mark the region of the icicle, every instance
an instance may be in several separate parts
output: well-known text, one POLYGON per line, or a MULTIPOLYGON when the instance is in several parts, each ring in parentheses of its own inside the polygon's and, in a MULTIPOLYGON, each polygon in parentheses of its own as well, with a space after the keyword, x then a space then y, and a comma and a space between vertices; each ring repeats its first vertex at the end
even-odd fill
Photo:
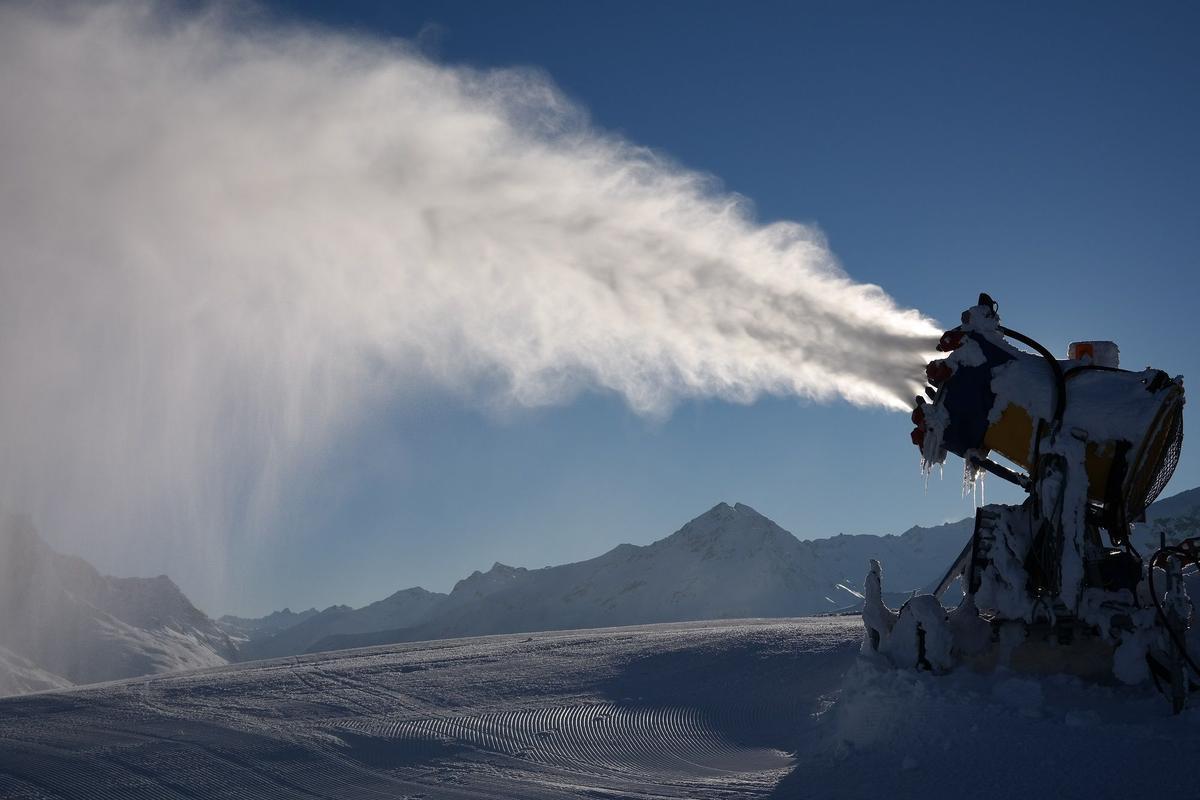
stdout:
POLYGON ((973 506, 978 507, 983 496, 984 480, 987 472, 981 467, 974 466, 972 456, 975 451, 969 451, 964 459, 964 468, 962 490, 964 498, 969 492, 972 497, 973 506))

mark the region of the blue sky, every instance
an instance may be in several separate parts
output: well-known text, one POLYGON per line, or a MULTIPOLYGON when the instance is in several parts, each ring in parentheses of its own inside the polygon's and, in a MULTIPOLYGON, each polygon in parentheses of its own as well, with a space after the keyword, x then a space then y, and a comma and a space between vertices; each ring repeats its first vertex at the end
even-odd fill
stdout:
MULTIPOLYGON (((1189 4, 1013 3, 1006 4, 736 3, 380 3, 341 3, 269 3, 272 16, 386 37, 416 38, 441 62, 482 67, 530 66, 543 71, 591 114, 593 123, 713 175, 754 202, 760 220, 793 219, 818 224, 851 277, 880 285, 898 301, 950 325, 982 289, 998 299, 1005 322, 1061 352, 1071 338, 1110 338, 1120 343, 1124 367, 1158 366, 1174 374, 1199 374, 1194 314, 1200 234, 1199 8, 1189 4)), ((642 420, 611 396, 589 395, 568 406, 497 415, 433 394, 377 419, 337 444, 314 483, 294 488, 282 536, 236 540, 233 593, 208 611, 259 613, 275 607, 366 603, 407 585, 447 591, 456 579, 496 561, 533 567, 590 557, 622 542, 649 543, 721 500, 747 502, 802 538, 849 532, 892 532, 967 516, 957 458, 925 487, 904 415, 778 398, 743 407, 717 402, 688 402, 665 421, 642 420)), ((1186 450, 1168 494, 1200 484, 1200 455, 1186 450)), ((994 480, 987 483, 988 500, 1013 500, 1014 494, 994 480)))

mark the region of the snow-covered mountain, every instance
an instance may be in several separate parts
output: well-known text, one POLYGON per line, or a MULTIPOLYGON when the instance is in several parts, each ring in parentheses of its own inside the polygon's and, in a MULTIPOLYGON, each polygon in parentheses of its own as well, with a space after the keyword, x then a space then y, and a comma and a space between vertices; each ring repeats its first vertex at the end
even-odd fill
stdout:
POLYGON ((300 623, 320 613, 317 609, 313 608, 299 612, 294 612, 288 607, 259 618, 250 618, 226 615, 215 620, 217 625, 239 645, 249 640, 269 636, 300 623))
POLYGON ((338 633, 315 643, 311 650, 325 650, 394 642, 489 634, 711 619, 800 616, 834 610, 853 603, 871 557, 887 562, 889 589, 917 589, 937 579, 963 546, 971 531, 969 520, 933 528, 914 528, 898 536, 842 536, 803 542, 747 505, 721 503, 668 537, 646 546, 624 544, 592 560, 534 570, 523 570, 499 565, 461 581, 426 621, 407 628, 363 633, 338 633))
POLYGON ((1146 512, 1147 523, 1134 525, 1134 541, 1148 552, 1159 543, 1158 528, 1165 529, 1169 539, 1183 538, 1200 534, 1200 486, 1157 501, 1146 512))
POLYGON ((27 659, 3 647, 0 647, 0 697, 69 687, 73 684, 67 679, 42 669, 27 659))
MULTIPOLYGON (((939 579, 970 536, 971 518, 932 528, 914 527, 899 535, 843 535, 803 542, 749 506, 719 504, 664 539, 645 546, 622 544, 597 558, 534 570, 498 564, 462 579, 448 595, 410 587, 360 609, 342 606, 296 612, 287 609, 259 618, 224 617, 216 623, 194 607, 167 576, 146 579, 105 577, 81 559, 56 553, 37 537, 30 525, 16 520, 0 527, 0 695, 131 676, 332 649, 472 635, 727 618, 800 616, 855 607, 869 558, 882 560, 889 596, 898 603, 912 590, 926 588, 939 579)), ((1142 547, 1150 547, 1154 524, 1191 532, 1200 530, 1200 488, 1156 502, 1137 535, 1142 547)))
POLYGON ((359 609, 341 605, 331 607, 267 637, 250 639, 241 647, 243 659, 263 659, 305 652, 318 642, 332 635, 348 635, 415 626, 429 619, 447 598, 446 594, 429 592, 419 586, 396 592, 388 597, 359 609))
POLYGON ((223 617, 219 623, 237 639, 243 660, 263 659, 306 652, 329 637, 360 635, 413 627, 454 609, 466 606, 521 579, 529 571, 497 563, 487 572, 476 571, 458 582, 450 594, 431 592, 419 587, 401 590, 380 601, 358 609, 343 605, 332 606, 320 612, 314 610, 297 614, 285 609, 262 618, 223 617))
POLYGON ((475 571, 468 577, 457 582, 449 596, 447 607, 456 607, 480 600, 496 592, 507 588, 524 579, 530 570, 522 567, 511 567, 496 561, 488 572, 475 571))
POLYGON ((11 518, 0 524, 0 649, 0 690, 29 690, 225 664, 236 659, 236 647, 209 617, 194 607, 169 578, 118 578, 102 575, 83 559, 57 553, 40 539, 27 519, 11 518))

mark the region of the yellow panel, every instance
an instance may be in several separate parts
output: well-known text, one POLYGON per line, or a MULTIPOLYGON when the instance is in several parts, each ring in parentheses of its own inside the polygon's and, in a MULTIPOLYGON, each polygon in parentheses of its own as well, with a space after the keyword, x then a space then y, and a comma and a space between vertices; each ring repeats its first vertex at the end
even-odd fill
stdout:
MULTIPOLYGON (((1170 443, 1167 439, 1172 418, 1178 413, 1182 402, 1182 390, 1177 387, 1170 387, 1155 398, 1161 405, 1158 414, 1142 439, 1137 450, 1129 455, 1131 459, 1122 489, 1127 504, 1139 503, 1155 475, 1155 470, 1162 458, 1164 450, 1170 443)), ((998 453, 1031 472, 1034 447, 1035 420, 1026 409, 1011 402, 1003 411, 997 421, 987 429, 984 440, 985 447, 998 453)), ((1089 441, 1086 446, 1085 465, 1089 483, 1089 497, 1095 502, 1104 502, 1116 450, 1116 443, 1112 441, 1089 441)))
POLYGON ((1034 424, 1031 416, 1023 407, 1010 403, 1004 410, 998 420, 989 427, 985 435, 984 444, 988 449, 1002 454, 1011 461, 1028 470, 1032 468, 1032 459, 1034 424))

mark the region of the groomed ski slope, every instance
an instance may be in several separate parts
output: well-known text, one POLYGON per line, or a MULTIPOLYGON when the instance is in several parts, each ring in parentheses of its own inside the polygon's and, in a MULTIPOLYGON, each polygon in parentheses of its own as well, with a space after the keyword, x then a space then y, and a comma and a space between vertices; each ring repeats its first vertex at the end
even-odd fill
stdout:
POLYGON ((1165 793, 1195 797, 1195 763, 1200 751, 1200 711, 1173 718, 1154 692, 1085 685, 1070 679, 958 674, 941 677, 882 669, 857 657, 861 621, 853 617, 663 625, 442 641, 321 654, 0 701, 0 796, 7 798, 748 798, 1110 797, 1165 793))

